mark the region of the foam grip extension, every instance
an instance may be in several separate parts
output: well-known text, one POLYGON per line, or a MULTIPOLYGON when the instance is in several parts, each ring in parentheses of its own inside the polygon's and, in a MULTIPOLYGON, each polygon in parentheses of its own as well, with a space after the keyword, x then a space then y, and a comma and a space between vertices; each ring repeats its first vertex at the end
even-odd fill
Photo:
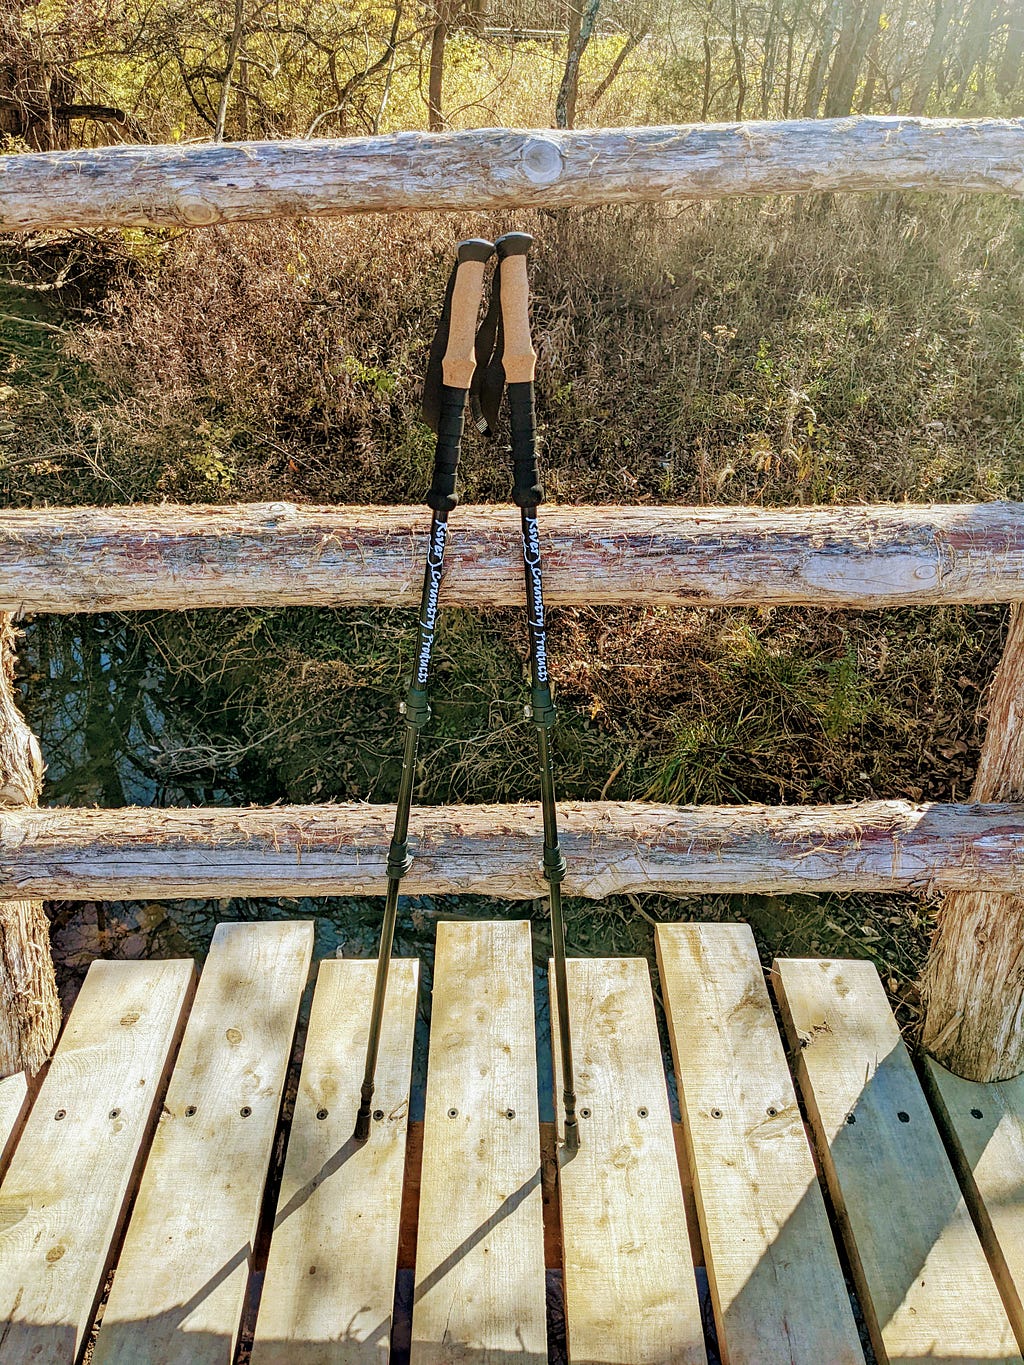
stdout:
POLYGON ((424 501, 435 512, 448 513, 456 507, 458 501, 455 492, 457 468, 463 432, 467 394, 465 389, 444 384, 441 391, 439 421, 432 483, 424 501))
POLYGON ((543 488, 540 482, 538 461, 533 382, 515 382, 508 385, 508 391, 513 467, 513 502, 520 507, 535 507, 543 501, 543 488))

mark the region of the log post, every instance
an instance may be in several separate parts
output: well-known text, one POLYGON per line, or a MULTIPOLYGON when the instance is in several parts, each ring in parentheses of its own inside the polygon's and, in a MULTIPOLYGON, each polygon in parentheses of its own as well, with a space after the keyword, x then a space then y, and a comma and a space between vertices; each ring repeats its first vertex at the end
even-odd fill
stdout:
MULTIPOLYGON (((926 1010, 922 1034, 923 1047, 942 1065, 962 1077, 981 1082, 1009 1079, 1024 1071, 1024 895, 981 890, 952 892, 945 897, 922 981, 926 1010)), ((993 681, 988 704, 988 727, 971 795, 974 802, 1012 801, 1024 794, 1024 605, 1013 605, 1004 651, 993 681)))
MULTIPOLYGON (((0 901, 0 1078, 24 1070, 34 1074, 49 1055, 59 1027, 60 1009, 49 942, 49 927, 42 902, 31 900, 0 901)), ((37 806, 42 784, 43 766, 38 742, 28 727, 15 702, 15 633, 11 617, 0 613, 0 807, 37 806)))

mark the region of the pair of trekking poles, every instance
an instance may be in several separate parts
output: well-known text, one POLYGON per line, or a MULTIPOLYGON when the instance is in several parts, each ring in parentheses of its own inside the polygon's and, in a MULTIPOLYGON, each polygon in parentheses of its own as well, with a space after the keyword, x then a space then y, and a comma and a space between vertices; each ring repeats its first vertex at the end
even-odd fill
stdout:
POLYGON ((513 500, 520 508, 531 666, 531 705, 529 711, 537 731, 543 820, 543 874, 548 883, 562 1069, 565 1149, 571 1154, 579 1145, 569 1015, 561 886, 567 868, 558 841, 550 736, 556 714, 549 685, 537 509, 544 495, 539 480, 533 379, 536 359, 530 335, 527 259, 532 237, 510 232, 493 243, 474 238, 459 245, 431 355, 424 398, 424 416, 438 434, 433 475, 426 501, 432 512, 412 680, 401 708, 405 724, 403 760, 394 829, 387 860, 387 885, 364 1074, 354 1136, 359 1143, 368 1140, 380 1037, 401 880, 412 866, 408 834, 419 734, 429 719, 428 684, 449 515, 456 505, 456 475, 469 399, 482 431, 493 431, 504 392, 508 393, 513 465, 513 500), (477 330, 486 266, 493 254, 498 258, 487 316, 477 330))

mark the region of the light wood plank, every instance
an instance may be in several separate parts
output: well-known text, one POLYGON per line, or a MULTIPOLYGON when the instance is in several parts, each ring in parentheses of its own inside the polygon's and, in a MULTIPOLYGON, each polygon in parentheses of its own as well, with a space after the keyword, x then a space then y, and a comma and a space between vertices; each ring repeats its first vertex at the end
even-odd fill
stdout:
MULTIPOLYGON (((570 1361, 588 1365, 705 1365, 706 1353, 648 965, 643 959, 623 958, 610 960, 570 959, 567 968, 581 1144, 577 1154, 561 1160, 560 1179, 567 1337, 570 1361)), ((556 996, 552 977, 551 990, 556 1109, 560 1139, 562 1135, 562 1080, 556 996)))
POLYGON ((853 1365, 865 1359, 752 931, 744 924, 678 924, 657 928, 657 950, 689 1159, 692 1172, 723 1361, 731 1365, 770 1359, 774 1365, 853 1365))
POLYGON ((1024 1347, 1024 1076, 1001 1082, 984 1084, 958 1078, 930 1058, 925 1060, 925 1080, 932 1106, 944 1131, 956 1171, 1022 1350, 1024 1347))
POLYGON ((434 975, 412 1339, 412 1365, 437 1365, 442 1362, 536 1365, 546 1361, 545 1278, 530 924, 505 921, 493 923, 440 922, 438 928, 434 975))
POLYGON ((13 1075, 0 1079, 0 1179, 2 1179, 13 1151, 27 1112, 28 1100, 28 1086, 26 1073, 19 1072, 13 1075))
POLYGON ((385 1365, 388 1359, 400 1223, 419 963, 398 959, 391 963, 373 1106, 384 1118, 372 1122, 370 1139, 362 1146, 351 1140, 368 1033, 375 969, 374 962, 328 960, 320 966, 253 1349, 251 1365, 293 1365, 304 1360, 330 1360, 333 1365, 385 1365))
POLYGON ((89 1328, 152 1126, 167 1070, 182 1029, 196 974, 189 961, 127 962, 98 961, 92 964, 66 1025, 0 1189, 0 1357, 6 1365, 24 1361, 70 1362, 77 1357, 89 1328))
POLYGON ((220 924, 216 931, 172 1077, 119 1262, 94 1353, 94 1365, 231 1362, 247 1285, 252 1249, 301 994, 306 983, 314 931, 311 923, 220 924))
POLYGON ((777 997, 797 1063, 797 1076, 840 1223, 876 1353, 891 1361, 1019 1362, 1021 1358, 995 1283, 926 1100, 873 965, 865 961, 781 961, 774 964, 777 997))

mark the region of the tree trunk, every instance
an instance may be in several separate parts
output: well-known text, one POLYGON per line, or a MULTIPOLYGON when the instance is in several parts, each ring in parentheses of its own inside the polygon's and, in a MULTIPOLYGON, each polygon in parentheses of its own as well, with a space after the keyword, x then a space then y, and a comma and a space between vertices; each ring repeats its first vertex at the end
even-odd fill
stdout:
POLYGON ((561 129, 574 128, 580 63, 592 36, 601 0, 588 0, 579 22, 579 29, 575 36, 570 32, 566 64, 556 102, 555 116, 556 127, 561 129))
POLYGON ((1011 95, 1020 81, 1022 60, 1024 60, 1024 16, 1019 5, 1011 4, 1007 14, 1007 33, 1004 48, 1000 58, 996 73, 995 82, 997 93, 1004 99, 1011 95))
MULTIPOLYGON (((60 1026, 60 1010, 49 943, 49 926, 41 901, 13 899, 0 902, 0 1078, 22 1070, 35 1072, 48 1057, 60 1026)), ((14 674, 14 630, 10 617, 3 613, 0 617, 0 807, 14 809, 37 804, 42 782, 42 762, 38 744, 16 706, 14 674)))
POLYGON ((991 119, 960 121, 880 117, 722 125, 601 129, 572 132, 484 129, 453 133, 409 133, 333 140, 163 147, 118 146, 47 155, 27 154, 3 158, 0 232, 152 226, 197 226, 295 216, 338 216, 350 212, 583 206, 613 203, 705 200, 736 195, 908 190, 1020 193, 1024 130, 1019 120, 991 119))
POLYGON ((229 41, 224 74, 222 82, 213 137, 215 142, 222 142, 224 138, 228 107, 236 63, 243 36, 244 24, 244 0, 235 0, 233 26, 229 41))
MULTIPOLYGON (((596 898, 618 893, 706 894, 921 890, 948 891, 978 886, 1004 892, 1018 886, 1024 857, 1024 805, 946 805, 877 801, 818 807, 692 806, 559 802, 559 832, 567 863, 566 894, 596 898)), ((249 808, 52 809, 8 812, 0 821, 0 896, 12 891, 63 899, 90 899, 383 894, 394 806, 344 805, 249 808)), ((410 849, 416 859, 402 889, 409 894, 473 894, 529 899, 542 894, 542 812, 536 804, 420 807, 412 811, 410 849)))
MULTIPOLYGON (((922 1044, 939 1062, 957 1074, 978 1082, 1007 1079, 1024 1072, 1024 896, 968 889, 946 897, 921 985, 927 1008, 922 1033, 922 1044)), ((987 731, 972 792, 972 801, 1015 800, 1024 794, 1024 604, 1013 606, 1004 652, 992 684, 987 731)))
POLYGON ((936 82, 941 68, 951 21, 954 13, 954 0, 936 0, 933 29, 922 62, 910 105, 911 114, 919 115, 924 113, 930 93, 936 82))
POLYGON ((451 16, 451 7, 450 0, 440 0, 435 12, 435 22, 431 31, 431 39, 428 76, 428 129, 433 132, 441 131, 445 124, 443 113, 443 84, 445 51, 451 16))
POLYGON ((869 46, 878 28, 885 0, 871 0, 865 5, 858 0, 850 0, 831 68, 825 106, 825 117, 845 117, 851 113, 857 86, 869 46))
MULTIPOLYGON (((1015 600, 1024 576, 1024 506, 992 503, 979 505, 824 508, 781 510, 748 508, 554 507, 542 509, 540 523, 546 594, 553 605, 791 605, 864 608, 1015 600)), ((54 613, 252 606, 375 604, 406 607, 418 601, 427 527, 422 508, 330 508, 258 503, 250 506, 33 509, 0 511, 0 609, 54 613)), ((518 557, 518 514, 512 508, 460 507, 445 566, 441 603, 471 607, 516 606, 522 602, 522 572, 518 557)))

